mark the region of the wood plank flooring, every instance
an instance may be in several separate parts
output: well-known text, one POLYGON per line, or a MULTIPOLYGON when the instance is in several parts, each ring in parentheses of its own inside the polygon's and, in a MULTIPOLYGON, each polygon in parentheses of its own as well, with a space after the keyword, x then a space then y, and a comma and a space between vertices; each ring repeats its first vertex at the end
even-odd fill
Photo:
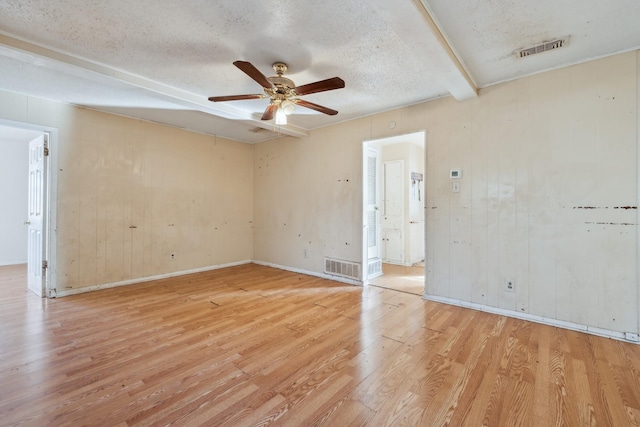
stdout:
POLYGON ((418 266, 406 266, 383 263, 382 266, 383 275, 370 280, 371 285, 399 291, 411 293, 418 295, 422 295, 424 291, 424 286, 425 272, 424 265, 418 266))
POLYGON ((0 267, 1 310, 0 351, 0 426, 128 426, 132 425, 281 426, 627 426, 640 424, 640 346, 423 300, 419 296, 376 287, 362 288, 252 264, 51 300, 41 299, 27 291, 25 267, 0 267))

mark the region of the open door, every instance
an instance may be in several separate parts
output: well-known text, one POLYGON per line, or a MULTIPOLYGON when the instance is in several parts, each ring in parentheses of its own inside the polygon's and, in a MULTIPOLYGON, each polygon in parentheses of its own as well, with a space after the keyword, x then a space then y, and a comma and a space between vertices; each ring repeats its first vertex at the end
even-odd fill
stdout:
POLYGON ((364 238, 365 250, 365 272, 364 279, 372 278, 382 274, 382 264, 380 254, 381 247, 380 206, 380 151, 374 148, 365 146, 364 171, 364 216, 363 220, 365 228, 364 238))
POLYGON ((45 214, 47 210, 46 201, 47 168, 48 142, 48 134, 44 134, 29 142, 29 162, 28 209, 29 217, 27 222, 28 228, 28 288, 39 296, 44 296, 47 263, 46 258, 46 249, 45 214))

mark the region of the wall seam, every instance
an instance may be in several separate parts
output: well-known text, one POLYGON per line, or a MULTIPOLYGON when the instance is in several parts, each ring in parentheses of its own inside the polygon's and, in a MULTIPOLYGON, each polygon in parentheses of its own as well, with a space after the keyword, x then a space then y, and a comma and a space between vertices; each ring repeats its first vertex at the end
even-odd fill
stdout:
MULTIPOLYGON (((640 50, 636 50, 636 102, 635 106, 636 110, 636 154, 637 158, 636 165, 637 178, 636 185, 636 190, 637 194, 636 201, 636 207, 640 204, 640 50)), ((640 209, 636 208, 636 213, 637 220, 636 221, 636 295, 637 299, 636 312, 636 333, 640 334, 640 263, 639 259, 640 253, 640 209)))

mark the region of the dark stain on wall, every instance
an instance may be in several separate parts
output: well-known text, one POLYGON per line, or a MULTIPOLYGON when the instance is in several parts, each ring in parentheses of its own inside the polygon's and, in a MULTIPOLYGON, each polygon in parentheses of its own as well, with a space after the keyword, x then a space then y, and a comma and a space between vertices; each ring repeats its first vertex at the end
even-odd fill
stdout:
MULTIPOLYGON (((604 207, 584 206, 578 206, 576 207, 571 208, 574 209, 609 209, 609 207, 604 207)), ((617 207, 612 207, 612 209, 622 209, 626 210, 631 209, 637 209, 637 206, 615 206, 617 207)))
POLYGON ((639 224, 631 223, 627 223, 603 222, 585 222, 585 224, 594 225, 614 225, 633 226, 637 225, 639 224))

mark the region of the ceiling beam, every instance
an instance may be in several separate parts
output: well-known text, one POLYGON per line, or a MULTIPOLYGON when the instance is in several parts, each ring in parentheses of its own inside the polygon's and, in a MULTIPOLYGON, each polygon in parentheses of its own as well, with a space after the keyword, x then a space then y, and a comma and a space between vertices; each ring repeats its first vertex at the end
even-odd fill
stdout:
POLYGON ((454 68, 449 71, 449 78, 443 81, 452 96, 458 100, 463 100, 476 97, 478 96, 478 89, 470 75, 447 40, 439 26, 433 17, 425 0, 412 0, 433 34, 438 41, 441 48, 448 58, 451 64, 454 68))

